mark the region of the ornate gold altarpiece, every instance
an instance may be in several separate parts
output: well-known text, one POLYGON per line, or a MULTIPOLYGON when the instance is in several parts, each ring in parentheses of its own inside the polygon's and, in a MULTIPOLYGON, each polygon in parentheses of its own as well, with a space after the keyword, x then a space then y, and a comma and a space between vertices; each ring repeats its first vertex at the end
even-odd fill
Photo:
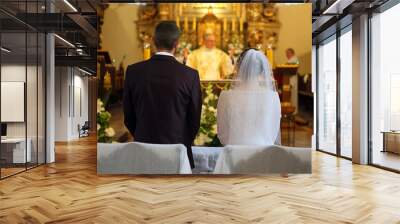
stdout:
POLYGON ((280 24, 277 18, 278 10, 274 4, 250 3, 245 4, 235 3, 181 3, 177 4, 163 3, 153 3, 140 6, 138 21, 136 21, 138 36, 144 46, 152 46, 151 40, 155 25, 160 21, 165 20, 174 20, 182 30, 181 42, 190 43, 193 49, 198 48, 202 43, 202 36, 206 30, 212 30, 217 38, 217 47, 227 51, 229 44, 242 44, 242 48, 251 47, 265 50, 270 49, 274 50, 278 40, 280 24))

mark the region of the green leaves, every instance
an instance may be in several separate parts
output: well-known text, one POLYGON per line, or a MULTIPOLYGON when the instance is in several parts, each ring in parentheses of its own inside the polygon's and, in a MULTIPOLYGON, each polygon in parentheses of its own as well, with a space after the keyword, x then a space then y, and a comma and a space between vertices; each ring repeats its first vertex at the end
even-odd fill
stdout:
POLYGON ((103 102, 99 99, 97 101, 97 134, 98 142, 105 143, 110 143, 113 141, 113 137, 115 134, 115 132, 113 128, 109 126, 109 121, 111 117, 111 114, 107 111, 105 110, 103 106, 103 102))
POLYGON ((217 136, 217 105, 219 96, 219 92, 215 85, 209 82, 203 90, 203 97, 204 95, 203 102, 202 111, 199 132, 194 142, 196 145, 207 146, 222 146, 217 136))

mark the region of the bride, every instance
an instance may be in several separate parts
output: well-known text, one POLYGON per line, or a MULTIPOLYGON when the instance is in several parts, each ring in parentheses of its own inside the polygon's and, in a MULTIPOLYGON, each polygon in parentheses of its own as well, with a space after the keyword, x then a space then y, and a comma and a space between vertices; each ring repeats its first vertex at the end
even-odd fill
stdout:
POLYGON ((238 80, 231 90, 221 92, 217 108, 217 118, 218 136, 222 144, 227 145, 272 145, 277 142, 280 142, 280 130, 281 108, 279 97, 274 84, 271 67, 267 59, 263 53, 254 49, 250 49, 243 52, 238 61, 238 80))

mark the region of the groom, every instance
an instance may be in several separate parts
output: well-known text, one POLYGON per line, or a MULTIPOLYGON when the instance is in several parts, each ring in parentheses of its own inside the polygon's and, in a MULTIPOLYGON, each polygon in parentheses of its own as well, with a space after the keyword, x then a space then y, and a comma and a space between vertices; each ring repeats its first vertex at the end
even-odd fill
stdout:
POLYGON ((163 144, 174 144, 181 143, 186 146, 191 167, 194 168, 194 164, 191 147, 200 125, 202 98, 198 72, 180 63, 175 59, 174 55, 180 35, 180 31, 175 22, 169 21, 162 21, 156 26, 153 40, 158 52, 151 59, 128 66, 124 86, 124 96, 123 101, 125 124, 133 136, 135 141, 148 143, 163 144))

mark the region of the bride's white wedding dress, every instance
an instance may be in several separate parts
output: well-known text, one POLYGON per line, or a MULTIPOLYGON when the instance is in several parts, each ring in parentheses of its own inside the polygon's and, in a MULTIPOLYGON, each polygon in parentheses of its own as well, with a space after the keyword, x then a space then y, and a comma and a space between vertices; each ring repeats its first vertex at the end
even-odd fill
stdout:
POLYGON ((278 93, 276 91, 274 84, 271 67, 266 57, 261 51, 250 49, 243 52, 238 61, 238 78, 232 90, 222 91, 218 102, 217 111, 217 118, 218 136, 222 144, 227 145, 272 145, 276 143, 280 143, 280 130, 281 106, 278 93))
POLYGON ((272 90, 259 87, 254 89, 240 88, 222 92, 218 101, 217 116, 218 137, 223 145, 272 145, 277 142, 280 131, 281 106, 278 93, 272 90))
MULTIPOLYGON (((289 160, 282 160, 283 156, 275 153, 276 147, 270 145, 280 142, 278 138, 280 131, 281 107, 279 96, 275 88, 271 68, 268 61, 263 52, 253 49, 249 49, 242 53, 238 61, 238 75, 237 81, 234 85, 232 90, 223 91, 220 96, 217 107, 217 120, 218 136, 222 144, 231 146, 224 147, 219 155, 218 159, 215 166, 214 173, 222 174, 245 173, 253 172, 260 173, 266 173, 271 172, 268 161, 272 161, 279 160, 279 163, 289 160)), ((285 169, 281 169, 282 175, 285 175, 285 169)))

